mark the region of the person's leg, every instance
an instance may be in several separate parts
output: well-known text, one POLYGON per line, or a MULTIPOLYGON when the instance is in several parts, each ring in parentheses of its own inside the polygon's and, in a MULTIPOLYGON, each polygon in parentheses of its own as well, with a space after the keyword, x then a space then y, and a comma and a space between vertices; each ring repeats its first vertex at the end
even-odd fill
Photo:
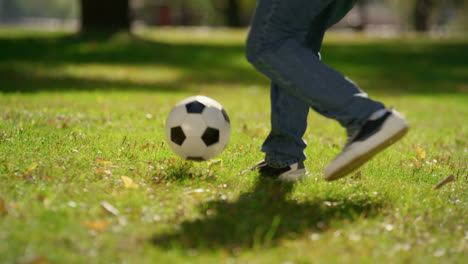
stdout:
POLYGON ((271 89, 271 132, 265 141, 262 146, 262 151, 266 153, 265 160, 269 165, 278 168, 282 168, 306 159, 304 152, 306 145, 302 138, 307 126, 307 118, 309 110, 309 106, 302 100, 284 91, 276 84, 272 82, 271 89))
POLYGON ((272 130, 262 148, 266 155, 267 162, 272 166, 283 167, 305 159, 303 152, 305 146, 302 137, 306 127, 308 108, 312 107, 320 113, 338 120, 341 124, 350 129, 356 128, 372 113, 384 106, 366 98, 364 93, 357 87, 340 74, 327 66, 320 61, 319 52, 326 28, 335 21, 339 20, 336 12, 345 12, 337 7, 335 1, 303 0, 260 0, 254 18, 247 46, 247 56, 249 61, 272 80, 271 100, 272 106, 272 130))
MULTIPOLYGON (((272 117, 278 117, 278 123, 274 125, 280 133, 285 133, 281 128, 286 119, 295 120, 287 125, 296 128, 293 133, 286 134, 297 142, 301 140, 299 136, 305 128, 306 110, 299 103, 296 109, 291 102, 301 102, 313 108, 321 114, 336 119, 354 135, 340 154, 329 164, 324 172, 326 180, 334 180, 344 176, 402 137, 408 131, 408 125, 405 119, 394 110, 386 110, 382 104, 371 100, 352 82, 339 73, 322 63, 317 53, 322 41, 314 36, 323 36, 324 31, 321 27, 325 25, 325 29, 339 20, 347 12, 354 2, 353 0, 260 0, 248 40, 247 53, 248 60, 275 83, 272 89, 272 106, 279 106, 283 100, 287 102, 288 109, 273 110, 272 117), (298 110, 300 118, 292 118, 285 113, 295 114, 294 109, 298 110), (319 22, 321 16, 327 17, 327 23, 319 22)), ((304 170, 302 161, 285 168, 275 169, 261 161, 256 167, 267 172, 272 171, 287 180, 298 179, 294 174, 304 170)), ((293 159, 287 159, 276 161, 278 165, 293 159)), ((265 143, 272 142, 270 146, 274 146, 278 141, 270 140, 265 143)), ((295 148, 300 149, 305 145, 298 144, 295 148)), ((275 151, 265 147, 268 153, 275 151)), ((272 134, 274 138, 280 135, 272 134)), ((297 155, 299 161, 302 157, 297 155)), ((278 149, 282 146, 278 143, 278 149)))
MULTIPOLYGON (((349 0, 343 0, 345 1, 338 0, 334 0, 318 15, 310 25, 308 33, 305 40, 306 46, 314 52, 318 52, 320 51, 325 33, 328 29, 343 19, 349 11, 353 8, 355 1, 349 0)), ((347 133, 348 137, 350 137, 357 132, 360 126, 358 124, 346 126, 346 124, 341 123, 347 129, 347 133)), ((361 92, 357 93, 361 96, 366 97, 369 96, 357 86, 357 84, 347 77, 343 78, 354 86, 361 92)), ((333 115, 329 115, 327 112, 322 112, 320 108, 311 107, 320 114, 334 119, 333 115)), ((384 106, 385 105, 381 104, 383 110, 384 106)), ((320 60, 321 58, 319 53, 320 60)), ((337 121, 341 122, 340 120, 337 121)))
MULTIPOLYGON (((302 139, 307 127, 307 117, 310 106, 302 99, 291 94, 285 89, 280 88, 278 84, 272 82, 271 87, 271 131, 269 135, 262 146, 262 150, 266 155, 265 160, 271 166, 281 168, 297 162, 305 160, 304 150, 306 145, 302 139)), ((314 27, 311 27, 304 41, 305 46, 310 49, 320 58, 320 51, 329 17, 328 16, 329 8, 326 8, 315 18, 314 27)))
POLYGON ((268 77, 283 91, 298 98, 324 115, 337 120, 345 127, 351 130, 357 130, 374 111, 384 108, 382 104, 371 100, 353 83, 349 81, 341 74, 324 64, 313 50, 307 46, 304 41, 309 32, 314 19, 336 1, 328 0, 260 0, 253 23, 247 44, 247 58, 256 68, 268 77))

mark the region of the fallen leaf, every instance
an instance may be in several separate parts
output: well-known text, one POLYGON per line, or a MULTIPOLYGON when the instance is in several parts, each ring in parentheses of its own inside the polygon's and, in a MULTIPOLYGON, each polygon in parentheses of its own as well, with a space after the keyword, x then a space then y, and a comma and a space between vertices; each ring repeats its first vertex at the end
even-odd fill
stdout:
POLYGON ((97 232, 103 232, 108 227, 110 223, 108 221, 101 220, 97 220, 93 221, 84 221, 80 224, 90 230, 97 232))
POLYGON ((46 200, 47 196, 46 195, 41 193, 42 194, 38 194, 37 197, 37 198, 40 202, 44 202, 46 200))
POLYGON ((210 192, 210 191, 209 189, 205 189, 199 188, 200 189, 191 190, 184 193, 188 194, 195 193, 199 193, 210 192))
POLYGON ((337 206, 341 203, 340 202, 326 201, 322 202, 325 203, 323 204, 329 207, 332 207, 337 206))
POLYGON ((123 181, 125 189, 126 188, 137 188, 139 187, 138 184, 134 183, 132 179, 128 177, 124 176, 121 176, 122 181, 123 181))
POLYGON ((106 166, 111 164, 111 161, 104 160, 100 159, 98 159, 98 164, 102 166, 106 166))
POLYGON ((47 264, 51 262, 45 257, 41 255, 38 256, 32 256, 23 258, 19 261, 17 262, 20 264, 47 264))
POLYGON ((361 179, 362 178, 362 174, 361 171, 357 171, 352 177, 352 178, 357 179, 361 179))
POLYGON ((390 231, 391 231, 395 228, 394 227, 392 224, 388 224, 384 223, 383 226, 385 229, 385 230, 390 231))
POLYGON ((145 149, 149 148, 149 143, 145 143, 147 144, 141 146, 141 150, 147 150, 145 149))
POLYGON ((417 154, 417 158, 420 160, 424 160, 426 157, 426 151, 422 148, 415 144, 414 143, 413 148, 416 150, 417 154))
POLYGON ((37 168, 38 164, 39 163, 33 163, 27 168, 26 172, 31 172, 37 168))
POLYGON ((108 176, 112 175, 112 172, 109 170, 101 169, 95 170, 95 173, 98 174, 106 175, 108 176))
POLYGON ((6 203, 3 199, 3 198, 0 197, 0 216, 4 216, 8 214, 7 204, 6 203))
POLYGON ((68 126, 68 121, 65 121, 60 124, 58 125, 57 126, 58 129, 65 128, 68 126))
POLYGON ((451 182, 457 181, 456 180, 455 175, 452 174, 450 175, 446 178, 438 183, 434 188, 435 190, 438 189, 439 189, 445 185, 451 182))
POLYGON ((438 251, 434 252, 433 256, 435 257, 439 257, 438 258, 443 256, 446 252, 446 250, 444 249, 439 249, 441 250, 436 250, 438 251))
POLYGON ((421 165, 421 162, 414 158, 413 159, 413 164, 416 165, 414 166, 418 168, 421 167, 422 163, 421 165))
POLYGON ((222 165, 222 160, 220 159, 216 160, 214 160, 209 162, 208 165, 210 167, 214 165, 222 165))
POLYGON ((118 209, 117 209, 111 204, 105 201, 104 201, 100 203, 101 207, 107 212, 115 216, 119 215, 119 213, 118 209))

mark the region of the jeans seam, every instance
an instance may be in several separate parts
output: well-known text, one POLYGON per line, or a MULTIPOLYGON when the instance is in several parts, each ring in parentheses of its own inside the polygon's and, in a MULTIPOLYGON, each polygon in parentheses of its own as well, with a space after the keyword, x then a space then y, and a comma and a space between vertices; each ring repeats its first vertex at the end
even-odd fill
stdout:
MULTIPOLYGON (((277 10, 278 6, 280 0, 272 0, 272 4, 265 18, 260 31, 260 37, 255 46, 257 55, 257 59, 255 64, 259 65, 277 77, 280 84, 294 90, 291 83, 286 79, 277 71, 267 63, 264 60, 262 55, 265 51, 264 50, 266 43, 268 31, 271 25, 271 20, 277 10)), ((272 163, 280 167, 284 167, 289 166, 300 161, 300 157, 292 158, 288 159, 284 161, 280 161, 277 155, 273 153, 267 154, 266 161, 272 163)), ((287 126, 290 126, 289 121, 287 126)))

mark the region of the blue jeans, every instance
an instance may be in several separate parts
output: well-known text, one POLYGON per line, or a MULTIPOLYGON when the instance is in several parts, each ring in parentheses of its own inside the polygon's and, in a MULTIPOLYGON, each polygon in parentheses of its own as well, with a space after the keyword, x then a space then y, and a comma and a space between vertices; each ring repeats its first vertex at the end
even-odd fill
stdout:
POLYGON ((271 131, 262 147, 262 151, 266 153, 266 162, 272 167, 285 167, 306 159, 304 152, 306 145, 302 139, 307 126, 307 116, 310 108, 323 115, 336 120, 351 133, 359 129, 372 113, 384 108, 384 104, 369 99, 365 93, 351 81, 341 74, 323 63, 319 53, 325 32, 329 27, 341 20, 354 4, 355 0, 259 0, 257 6, 247 44, 246 53, 248 61, 271 80, 271 131))

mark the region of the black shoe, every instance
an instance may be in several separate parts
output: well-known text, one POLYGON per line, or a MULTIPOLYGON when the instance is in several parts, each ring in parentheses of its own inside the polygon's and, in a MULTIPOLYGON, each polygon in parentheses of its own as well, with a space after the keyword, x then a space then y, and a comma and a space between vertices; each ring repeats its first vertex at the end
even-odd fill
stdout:
POLYGON ((304 165, 302 161, 295 163, 287 167, 281 168, 275 168, 268 165, 265 161, 261 161, 253 166, 249 171, 258 170, 262 176, 271 177, 281 181, 296 181, 304 177, 307 172, 304 165))
POLYGON ((407 132, 409 127, 407 122, 403 116, 394 110, 388 110, 379 117, 374 119, 369 119, 357 133, 352 137, 349 140, 342 151, 328 166, 324 171, 324 176, 327 181, 335 180, 343 177, 361 166, 377 154, 403 137, 407 132))

